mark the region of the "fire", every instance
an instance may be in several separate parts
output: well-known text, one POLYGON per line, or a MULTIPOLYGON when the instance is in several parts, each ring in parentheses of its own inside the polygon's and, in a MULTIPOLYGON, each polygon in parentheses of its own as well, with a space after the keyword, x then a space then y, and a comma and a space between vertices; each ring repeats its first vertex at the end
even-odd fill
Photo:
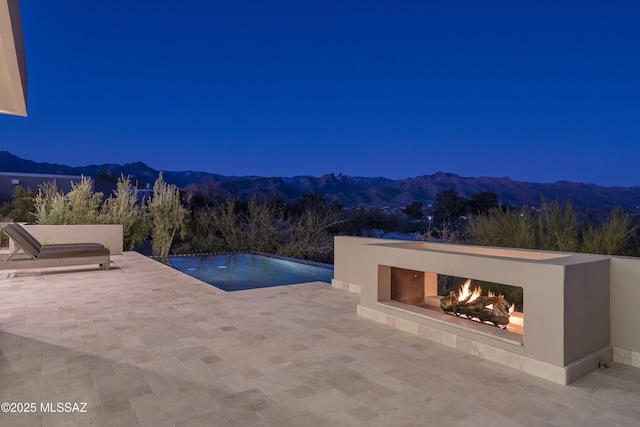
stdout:
POLYGON ((482 291, 480 287, 475 288, 473 292, 470 291, 471 279, 467 279, 467 280, 462 286, 458 295, 458 301, 460 302, 464 301, 468 303, 475 301, 479 297, 481 296, 482 291))
POLYGON ((489 291, 487 296, 483 296, 481 287, 478 286, 471 290, 472 279, 467 279, 457 292, 451 291, 448 297, 445 297, 440 300, 440 306, 444 312, 483 323, 488 323, 505 329, 509 323, 509 318, 515 309, 515 304, 509 304, 501 293, 497 295, 495 292, 489 291))

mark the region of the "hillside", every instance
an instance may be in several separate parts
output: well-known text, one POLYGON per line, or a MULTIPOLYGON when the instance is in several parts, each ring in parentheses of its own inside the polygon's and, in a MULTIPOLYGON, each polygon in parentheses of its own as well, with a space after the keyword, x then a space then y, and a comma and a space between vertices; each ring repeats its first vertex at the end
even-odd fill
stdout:
MULTIPOLYGON (((554 183, 532 183, 516 181, 506 177, 465 177, 443 172, 399 180, 377 177, 358 177, 328 174, 319 177, 307 176, 284 177, 226 176, 204 172, 188 171, 164 171, 163 175, 166 181, 183 188, 191 184, 204 183, 213 194, 246 198, 254 196, 274 196, 293 201, 305 193, 319 193, 330 202, 337 201, 347 206, 369 205, 399 207, 417 201, 427 205, 435 202, 436 194, 443 190, 454 189, 467 198, 479 191, 487 191, 497 194, 500 201, 504 204, 520 206, 524 204, 538 205, 542 197, 572 202, 576 208, 598 210, 621 206, 628 210, 636 210, 640 203, 640 187, 603 187, 598 185, 561 181, 554 183)), ((123 165, 113 164, 91 165, 78 167, 47 163, 39 163, 17 157, 6 151, 0 151, 0 172, 36 173, 82 175, 94 177, 102 173, 114 176, 124 175, 141 182, 153 183, 160 172, 141 162, 129 163, 123 165)))

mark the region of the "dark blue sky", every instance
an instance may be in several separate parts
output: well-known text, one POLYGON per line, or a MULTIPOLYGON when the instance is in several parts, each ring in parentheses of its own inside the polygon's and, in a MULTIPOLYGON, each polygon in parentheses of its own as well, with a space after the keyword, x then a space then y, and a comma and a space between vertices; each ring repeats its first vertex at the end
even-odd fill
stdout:
POLYGON ((640 186, 640 3, 629 1, 290 1, 139 1, 21 0, 21 7, 29 75, 29 118, 0 116, 0 148, 31 160, 77 165, 142 161, 159 170, 198 170, 229 175, 291 176, 331 173, 404 178, 444 171, 466 176, 505 176, 529 182, 579 181, 611 186, 640 186))

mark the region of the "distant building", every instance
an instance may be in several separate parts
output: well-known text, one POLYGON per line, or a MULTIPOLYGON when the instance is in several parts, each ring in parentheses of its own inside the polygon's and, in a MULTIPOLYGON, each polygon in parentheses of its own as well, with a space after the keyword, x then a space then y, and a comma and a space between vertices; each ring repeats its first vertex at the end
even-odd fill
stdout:
MULTIPOLYGON (((71 183, 79 184, 83 176, 73 175, 42 174, 30 173, 0 172, 0 201, 8 201, 12 200, 14 188, 19 185, 25 189, 37 190, 42 184, 55 181, 58 189, 64 193, 68 193, 71 189, 71 183)), ((95 182, 92 179, 92 191, 95 182)))

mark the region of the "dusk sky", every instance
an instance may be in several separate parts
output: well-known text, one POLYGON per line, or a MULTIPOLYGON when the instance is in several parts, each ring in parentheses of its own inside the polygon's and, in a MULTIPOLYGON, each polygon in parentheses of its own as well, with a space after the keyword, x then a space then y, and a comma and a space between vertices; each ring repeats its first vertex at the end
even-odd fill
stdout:
POLYGON ((634 1, 317 1, 117 0, 101 1, 59 0, 20 0, 29 79, 28 118, 0 115, 0 148, 32 161, 80 165, 142 161, 155 169, 169 171, 194 170, 230 175, 282 176, 335 174, 405 178, 445 171, 465 176, 505 176, 526 182, 576 181, 611 186, 640 186, 640 2, 634 1))

